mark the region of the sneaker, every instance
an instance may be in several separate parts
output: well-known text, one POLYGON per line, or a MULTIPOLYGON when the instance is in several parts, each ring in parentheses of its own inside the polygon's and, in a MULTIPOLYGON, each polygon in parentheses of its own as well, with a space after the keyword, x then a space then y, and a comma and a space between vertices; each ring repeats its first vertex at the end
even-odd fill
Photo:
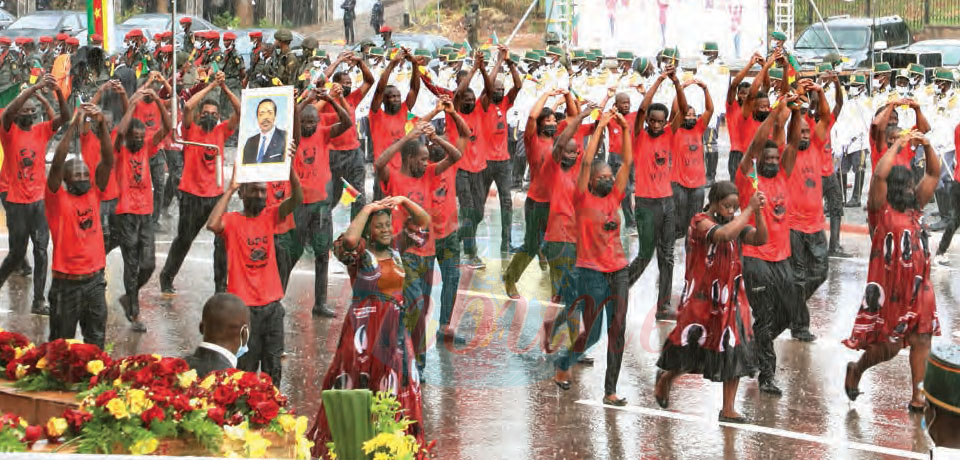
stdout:
POLYGON ((320 305, 315 305, 312 310, 312 316, 318 316, 331 318, 335 317, 335 311, 330 308, 327 305, 324 304, 320 305))
POLYGON ((817 337, 808 330, 802 330, 796 332, 792 334, 793 339, 803 342, 814 342, 817 337))
POLYGON ((782 390, 771 380, 766 380, 759 383, 759 390, 764 393, 777 396, 782 396, 782 390))
POLYGON ((938 266, 947 267, 951 265, 950 261, 946 254, 939 254, 934 256, 933 263, 938 266))
POLYGON ((39 315, 46 315, 45 316, 50 314, 50 309, 46 302, 38 299, 33 301, 31 308, 31 313, 39 315))
POLYGON ((478 256, 474 256, 467 259, 467 265, 471 268, 478 270, 485 270, 486 266, 485 262, 478 256))

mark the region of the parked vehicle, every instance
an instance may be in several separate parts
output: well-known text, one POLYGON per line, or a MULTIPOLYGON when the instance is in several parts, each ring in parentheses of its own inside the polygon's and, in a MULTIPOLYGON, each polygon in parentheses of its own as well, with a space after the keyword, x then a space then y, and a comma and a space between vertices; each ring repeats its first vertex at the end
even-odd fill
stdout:
POLYGON ((10 26, 0 32, 0 36, 14 38, 23 36, 35 39, 45 35, 52 36, 62 32, 72 36, 77 36, 86 32, 87 26, 87 15, 85 11, 36 11, 14 21, 10 26))
MULTIPOLYGON (((116 31, 115 35, 122 37, 128 32, 133 29, 141 29, 149 40, 154 34, 171 29, 171 15, 163 13, 146 13, 132 16, 114 27, 116 31)), ((178 22, 181 17, 191 17, 193 24, 191 30, 195 32, 203 30, 216 30, 221 31, 222 29, 198 16, 177 14, 178 22)), ((178 24, 176 31, 182 35, 182 30, 178 24)))
POLYGON ((813 67, 829 54, 835 53, 834 40, 841 55, 849 59, 848 66, 856 68, 870 68, 872 54, 879 59, 879 51, 905 49, 912 43, 912 36, 908 27, 904 20, 898 16, 892 16, 876 18, 853 18, 845 17, 831 17, 823 23, 816 23, 807 28, 796 40, 793 48, 797 58, 803 67, 813 67))
MULTIPOLYGON (((403 34, 393 33, 391 38, 394 44, 408 48, 412 50, 419 48, 427 49, 435 54, 442 47, 451 45, 453 42, 445 37, 436 35, 418 34, 403 34)), ((376 35, 365 38, 352 48, 358 52, 363 43, 372 43, 378 47, 383 46, 383 41, 381 35, 376 35)))
POLYGON ((960 40, 952 39, 938 39, 936 40, 925 40, 916 42, 908 47, 907 50, 921 52, 939 52, 942 56, 942 66, 953 67, 960 65, 960 40))
POLYGON ((12 23, 16 21, 17 18, 11 13, 1 8, 0 9, 0 29, 5 29, 9 27, 12 23))

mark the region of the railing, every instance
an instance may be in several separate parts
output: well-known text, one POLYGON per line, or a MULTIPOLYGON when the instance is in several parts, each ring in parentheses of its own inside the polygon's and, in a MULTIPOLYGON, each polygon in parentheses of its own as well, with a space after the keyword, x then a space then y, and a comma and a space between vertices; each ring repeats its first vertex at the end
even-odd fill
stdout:
MULTIPOLYGON (((840 0, 815 0, 818 7, 825 18, 832 16, 847 15, 854 17, 877 17, 897 15, 904 19, 912 31, 922 30, 926 26, 956 25, 960 26, 960 0, 856 0, 852 1, 840 0)), ((794 0, 794 11, 795 23, 798 33, 811 24, 818 21, 809 0, 794 0)), ((773 6, 774 0, 769 0, 768 15, 769 22, 773 25, 773 6)))

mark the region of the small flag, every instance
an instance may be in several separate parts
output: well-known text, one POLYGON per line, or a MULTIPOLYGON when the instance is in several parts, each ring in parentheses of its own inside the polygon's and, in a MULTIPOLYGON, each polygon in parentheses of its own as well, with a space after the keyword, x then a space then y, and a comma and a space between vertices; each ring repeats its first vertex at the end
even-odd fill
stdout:
POLYGON ((410 133, 414 129, 419 118, 412 113, 408 112, 407 119, 406 124, 405 122, 404 128, 405 134, 410 133))
POLYGON ((36 83, 43 72, 43 68, 39 65, 35 63, 30 71, 29 83, 32 85, 36 83))
POLYGON ((758 190, 759 183, 758 180, 756 168, 753 169, 753 170, 748 176, 753 186, 754 190, 758 190))
POLYGON ((350 206, 362 194, 341 176, 341 180, 343 185, 343 192, 341 196, 340 203, 344 206, 350 206))

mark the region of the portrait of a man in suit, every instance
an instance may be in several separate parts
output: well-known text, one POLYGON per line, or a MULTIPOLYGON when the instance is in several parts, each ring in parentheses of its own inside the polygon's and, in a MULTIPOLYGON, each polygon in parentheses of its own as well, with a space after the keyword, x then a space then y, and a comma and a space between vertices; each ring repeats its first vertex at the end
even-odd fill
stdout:
POLYGON ((277 105, 272 99, 266 98, 259 102, 256 110, 259 132, 246 140, 243 150, 243 164, 258 164, 283 163, 286 146, 287 132, 281 129, 276 128, 277 105))

